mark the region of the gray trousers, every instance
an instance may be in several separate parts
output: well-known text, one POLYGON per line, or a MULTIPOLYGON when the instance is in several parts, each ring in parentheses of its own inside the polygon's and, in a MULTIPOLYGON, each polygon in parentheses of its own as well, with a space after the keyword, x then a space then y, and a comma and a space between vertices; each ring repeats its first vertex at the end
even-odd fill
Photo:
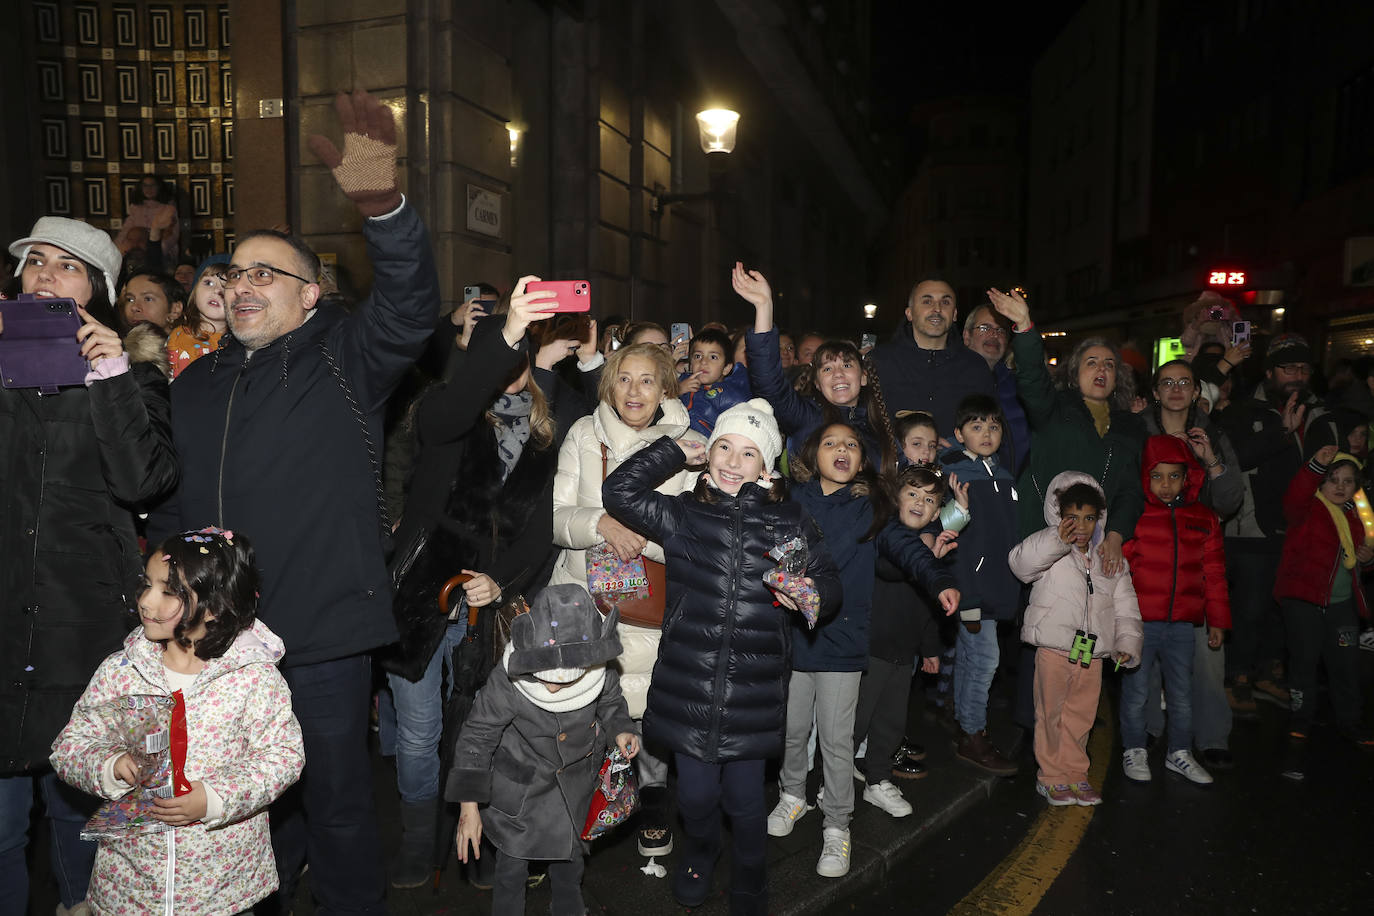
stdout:
POLYGON ((814 717, 822 759, 825 791, 821 806, 826 828, 848 828, 854 805, 854 777, 853 746, 855 713, 862 672, 818 672, 794 671, 790 679, 786 726, 786 735, 780 779, 782 791, 804 799, 806 792, 808 738, 814 717))
MULTIPOLYGON (((1195 626, 1194 631, 1194 645, 1192 691, 1192 721, 1193 743, 1199 750, 1228 749, 1233 722, 1231 709, 1225 694, 1224 682, 1226 663, 1225 646, 1212 650, 1207 643, 1207 626, 1195 626)), ((1165 727, 1165 712, 1161 707, 1161 665, 1156 665, 1151 672, 1146 712, 1146 730, 1156 736, 1163 734, 1165 727)))
MULTIPOLYGON (((666 786, 668 774, 668 761, 654 754, 654 750, 659 748, 652 742, 646 742, 641 739, 639 751, 635 758, 635 767, 640 789, 658 786, 666 786)), ((641 736, 643 731, 642 724, 642 719, 635 719, 636 724, 640 726, 641 736)))

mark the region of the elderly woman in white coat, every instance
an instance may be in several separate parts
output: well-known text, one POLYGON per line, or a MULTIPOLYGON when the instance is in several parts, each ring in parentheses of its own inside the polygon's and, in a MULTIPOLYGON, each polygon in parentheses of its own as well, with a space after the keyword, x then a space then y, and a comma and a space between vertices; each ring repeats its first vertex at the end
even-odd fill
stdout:
MULTIPOLYGON (((576 583, 586 587, 586 550, 606 542, 623 561, 640 556, 663 563, 663 548, 608 515, 602 504, 602 480, 632 454, 663 436, 677 439, 685 436, 705 442, 699 433, 689 430, 689 414, 677 398, 676 371, 669 353, 654 343, 626 346, 612 353, 602 372, 595 411, 577 421, 568 432, 561 449, 554 489, 554 543, 562 549, 549 584, 576 583)), ((667 762, 654 756, 652 746, 643 748, 636 759, 641 786, 642 813, 639 821, 638 848, 642 855, 666 855, 673 847, 667 812, 667 762)), ((649 683, 657 656, 660 628, 636 626, 622 621, 617 628, 623 651, 618 659, 621 686, 632 717, 637 721, 643 717, 649 683)), ((698 472, 683 470, 657 486, 658 492, 672 496, 693 488, 698 472)))

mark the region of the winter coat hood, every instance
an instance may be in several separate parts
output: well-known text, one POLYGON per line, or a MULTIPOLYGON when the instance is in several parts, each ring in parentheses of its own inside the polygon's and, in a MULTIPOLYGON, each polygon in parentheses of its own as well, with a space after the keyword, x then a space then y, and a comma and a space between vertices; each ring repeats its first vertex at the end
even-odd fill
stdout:
POLYGON ((1146 502, 1158 506, 1165 504, 1150 490, 1150 475, 1155 466, 1162 463, 1181 464, 1186 468, 1186 479, 1184 489, 1175 505, 1187 505, 1197 502, 1206 478, 1206 472, 1196 461, 1189 447, 1176 436, 1161 434, 1151 436, 1146 442, 1141 467, 1142 488, 1146 502))
MULTIPOLYGON (((1105 495, 1099 482, 1089 474, 1075 471, 1065 471, 1056 475, 1050 482, 1044 502, 1044 518, 1047 526, 1056 529, 1061 519, 1058 494, 1062 491, 1076 484, 1083 483, 1093 487, 1105 501, 1105 495)), ((1098 546, 1105 537, 1106 525, 1108 510, 1104 508, 1100 515, 1089 546, 1090 551, 1098 546)))
MULTIPOLYGON (((286 651, 282 640, 261 621, 255 620, 251 627, 239 633, 222 656, 206 660, 204 669, 197 675, 191 690, 198 692, 205 683, 252 664, 263 663, 277 665, 286 651)), ((124 652, 143 676, 154 684, 163 678, 163 646, 146 638, 142 627, 138 627, 125 638, 124 652)))

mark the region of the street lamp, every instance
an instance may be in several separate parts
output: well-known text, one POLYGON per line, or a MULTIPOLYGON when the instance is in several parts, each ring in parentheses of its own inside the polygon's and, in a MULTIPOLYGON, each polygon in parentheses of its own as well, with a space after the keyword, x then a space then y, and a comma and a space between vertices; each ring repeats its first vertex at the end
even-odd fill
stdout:
MULTIPOLYGON (((699 128, 699 137, 702 150, 709 155, 714 153, 729 154, 735 147, 739 113, 728 109, 707 109, 697 113, 696 118, 699 128)), ((649 210, 652 217, 660 217, 665 209, 673 203, 700 200, 714 200, 723 193, 719 190, 696 193, 658 193, 657 187, 651 197, 649 210)), ((712 169, 713 186, 716 170, 712 169)))
POLYGON ((873 319, 876 317, 877 307, 875 303, 868 303, 863 306, 863 310, 865 319, 873 319))
POLYGON ((727 109, 708 109, 697 113, 696 117, 699 128, 700 141, 703 151, 708 154, 715 153, 730 153, 735 146, 737 125, 740 117, 737 112, 727 109))

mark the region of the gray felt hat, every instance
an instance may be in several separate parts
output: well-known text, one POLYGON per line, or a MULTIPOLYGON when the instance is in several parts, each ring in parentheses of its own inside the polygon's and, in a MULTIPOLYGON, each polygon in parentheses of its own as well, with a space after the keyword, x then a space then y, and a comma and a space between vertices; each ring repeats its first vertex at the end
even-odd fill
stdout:
POLYGON ((578 584, 549 585, 541 592, 528 612, 517 616, 511 622, 510 641, 513 649, 507 665, 508 674, 516 676, 554 669, 585 669, 607 662, 619 656, 622 650, 616 629, 619 614, 613 610, 603 618, 589 593, 578 584))
POLYGON ((35 244, 51 244, 93 265, 103 273, 111 302, 115 301, 118 294, 116 279, 122 265, 122 256, 107 232, 82 221, 62 217, 44 216, 35 223, 28 237, 13 242, 8 249, 9 253, 18 259, 19 264, 15 272, 15 277, 21 273, 30 248, 35 244))

